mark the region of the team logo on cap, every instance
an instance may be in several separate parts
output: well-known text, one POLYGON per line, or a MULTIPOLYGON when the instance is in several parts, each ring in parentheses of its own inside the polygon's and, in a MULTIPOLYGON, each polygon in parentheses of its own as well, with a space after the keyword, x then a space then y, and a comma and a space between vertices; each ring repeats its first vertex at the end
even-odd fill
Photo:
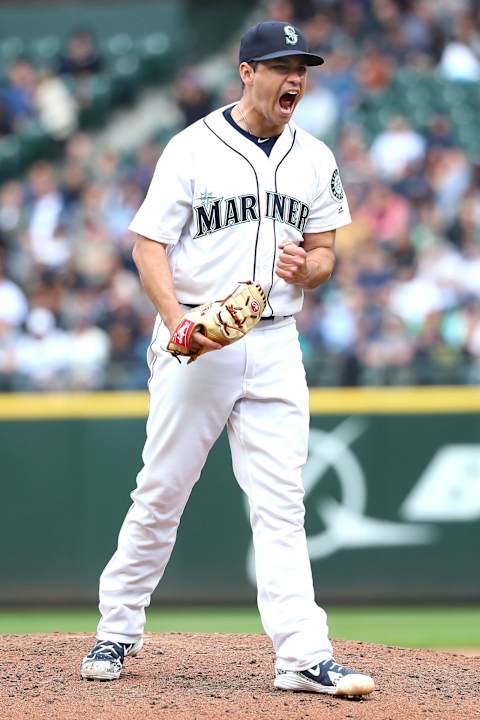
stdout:
POLYGON ((332 195, 337 202, 342 202, 344 198, 344 193, 342 184, 338 169, 335 169, 332 175, 330 186, 330 190, 332 195))
POLYGON ((285 25, 284 28, 285 38, 286 44, 293 45, 295 45, 298 41, 298 36, 294 27, 290 25, 285 25))

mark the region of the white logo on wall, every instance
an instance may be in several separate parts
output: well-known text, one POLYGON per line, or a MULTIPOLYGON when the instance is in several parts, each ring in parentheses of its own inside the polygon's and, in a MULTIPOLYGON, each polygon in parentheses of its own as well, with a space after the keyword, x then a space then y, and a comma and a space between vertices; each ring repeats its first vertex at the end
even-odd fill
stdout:
POLYGON ((297 44, 298 40, 298 36, 294 27, 290 25, 285 25, 284 28, 285 38, 286 44, 293 45, 297 44))
POLYGON ((450 445, 439 449, 400 508, 400 515, 408 520, 439 521, 474 521, 480 518, 480 446, 472 445, 450 445))
MULTIPOLYGON (((324 528, 321 532, 307 537, 310 559, 316 561, 332 555, 341 549, 356 550, 361 548, 433 544, 439 536, 439 528, 426 523, 433 521, 470 521, 480 518, 480 445, 458 445, 446 446, 437 452, 399 509, 399 515, 408 522, 397 522, 366 516, 367 481, 359 461, 350 447, 367 429, 367 420, 352 416, 342 422, 329 433, 315 428, 310 430, 309 455, 304 471, 305 505, 311 509, 309 498, 314 490, 318 490, 327 472, 333 470, 340 489, 340 500, 326 494, 316 502, 315 511, 324 528), (412 521, 424 521, 413 525, 412 521)), ((255 583, 254 546, 250 544, 247 559, 247 572, 250 582, 255 583)))

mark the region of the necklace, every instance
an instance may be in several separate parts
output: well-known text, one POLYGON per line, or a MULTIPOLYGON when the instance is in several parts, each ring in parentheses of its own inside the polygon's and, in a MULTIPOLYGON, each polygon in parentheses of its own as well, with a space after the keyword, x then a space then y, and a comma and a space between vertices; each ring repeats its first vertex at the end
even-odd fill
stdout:
POLYGON ((271 138, 260 138, 254 135, 251 131, 245 116, 241 109, 239 105, 237 105, 235 109, 237 110, 243 123, 245 124, 247 132, 254 137, 256 137, 258 143, 262 143, 265 142, 271 138))
POLYGON ((245 116, 241 109, 239 105, 237 105, 236 108, 241 118, 241 119, 245 125, 247 130, 249 134, 253 135, 253 133, 251 131, 245 116))

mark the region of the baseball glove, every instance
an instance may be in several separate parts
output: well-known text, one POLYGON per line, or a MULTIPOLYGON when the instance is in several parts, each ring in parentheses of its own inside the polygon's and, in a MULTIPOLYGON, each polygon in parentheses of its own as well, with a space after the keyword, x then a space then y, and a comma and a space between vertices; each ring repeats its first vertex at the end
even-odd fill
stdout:
POLYGON ((198 306, 185 314, 178 324, 170 338, 166 350, 178 359, 182 356, 189 357, 189 364, 198 358, 200 353, 191 350, 191 340, 194 332, 198 331, 215 342, 223 346, 228 345, 240 339, 257 324, 265 308, 266 302, 265 294, 260 285, 251 281, 241 282, 235 291, 223 300, 215 301, 198 306))

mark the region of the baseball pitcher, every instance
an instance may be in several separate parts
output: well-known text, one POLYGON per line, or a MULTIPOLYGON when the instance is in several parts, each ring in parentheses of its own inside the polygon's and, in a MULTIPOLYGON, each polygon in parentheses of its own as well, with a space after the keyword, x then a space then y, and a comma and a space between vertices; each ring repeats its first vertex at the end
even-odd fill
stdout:
POLYGON ((293 114, 304 93, 308 66, 320 66, 324 59, 310 52, 301 30, 289 24, 267 20, 246 31, 240 42, 239 71, 244 90, 240 101, 215 111, 173 137, 160 158, 145 199, 129 227, 136 235, 134 258, 145 290, 159 311, 148 352, 150 405, 142 467, 118 541, 118 547, 100 579, 100 618, 96 644, 81 664, 82 678, 108 680, 120 677, 125 657, 141 650, 146 608, 171 556, 181 515, 212 446, 226 425, 236 479, 248 497, 255 553, 259 613, 276 655, 275 688, 354 696, 368 694, 374 689, 373 679, 335 662, 325 613, 315 602, 304 524, 302 470, 308 455, 309 399, 295 319, 302 306, 304 290, 315 288, 329 280, 333 270, 335 230, 351 221, 335 158, 327 146, 295 125, 293 114))

